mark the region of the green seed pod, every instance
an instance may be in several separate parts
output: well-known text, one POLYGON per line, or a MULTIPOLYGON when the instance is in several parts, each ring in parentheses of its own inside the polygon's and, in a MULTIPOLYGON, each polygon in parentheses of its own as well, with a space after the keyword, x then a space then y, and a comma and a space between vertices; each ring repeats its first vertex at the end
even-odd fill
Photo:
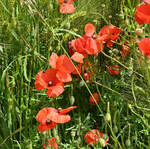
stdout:
POLYGON ((80 87, 84 86, 84 81, 82 79, 80 82, 80 87))
POLYGON ((75 100, 74 96, 71 96, 70 99, 70 104, 73 105, 75 101, 75 100))
POLYGON ((105 118, 106 121, 109 122, 111 121, 111 117, 110 113, 106 113, 105 118))
POLYGON ((70 29, 70 22, 68 22, 63 26, 67 29, 70 29))
POLYGON ((104 147, 106 146, 105 140, 102 138, 100 138, 99 141, 101 146, 104 147))
POLYGON ((113 128, 113 130, 115 134, 118 133, 118 127, 115 125, 113 128))
POLYGON ((143 29, 137 28, 135 31, 135 35, 139 36, 143 34, 143 29))
POLYGON ((127 139, 125 143, 127 147, 130 147, 131 146, 131 142, 130 139, 127 139))

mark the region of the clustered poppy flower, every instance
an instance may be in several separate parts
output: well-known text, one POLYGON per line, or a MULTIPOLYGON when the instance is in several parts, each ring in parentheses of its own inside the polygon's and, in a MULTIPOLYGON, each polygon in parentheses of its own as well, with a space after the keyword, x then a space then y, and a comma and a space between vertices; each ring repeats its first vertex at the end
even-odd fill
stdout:
POLYGON ((150 38, 142 38, 142 39, 137 41, 139 50, 141 51, 143 56, 147 56, 150 60, 150 38))
POLYGON ((139 25, 141 25, 145 23, 146 24, 150 24, 150 4, 146 4, 136 7, 136 11, 134 15, 134 17, 136 21, 139 25))
POLYGON ((70 121, 71 119, 70 115, 67 115, 65 114, 76 108, 78 107, 76 106, 72 106, 74 107, 69 107, 65 109, 59 110, 56 109, 51 107, 47 107, 40 110, 36 116, 36 120, 41 123, 37 126, 37 128, 39 132, 43 132, 47 130, 49 130, 53 128, 58 124, 60 123, 62 124, 70 121))
POLYGON ((93 97, 91 96, 90 95, 89 101, 92 106, 93 106, 97 105, 95 104, 99 102, 99 97, 98 93, 93 93, 93 95, 92 93, 93 97), (94 99, 92 98, 94 97, 94 99))
POLYGON ((106 140, 102 137, 104 137, 104 134, 99 131, 100 130, 94 129, 93 130, 89 130, 86 134, 84 138, 85 138, 85 142, 88 143, 89 146, 98 144, 98 141, 102 146, 103 147, 107 146, 105 145, 109 145, 108 142, 109 138, 108 136, 106 140))
POLYGON ((58 149, 58 145, 55 140, 55 137, 50 138, 52 139, 48 139, 48 147, 44 144, 43 143, 43 148, 46 149, 58 149))
POLYGON ((114 42, 116 42, 116 41, 118 38, 120 34, 121 31, 122 30, 117 27, 112 25, 106 25, 102 28, 101 28, 98 34, 98 39, 102 41, 107 44, 107 47, 109 47, 113 46, 114 42))
POLYGON ((50 57, 49 61, 49 65, 57 71, 56 74, 56 75, 58 79, 59 80, 63 82, 68 82, 72 81, 71 72, 73 72, 75 68, 74 67, 72 63, 68 57, 64 54, 60 56, 59 57, 56 53, 52 53, 52 55, 50 57))
POLYGON ((40 71, 36 76, 35 81, 35 87, 38 91, 39 90, 47 89, 47 96, 52 97, 56 97, 63 93, 64 91, 64 83, 62 81, 58 80, 57 76, 56 75, 57 71, 55 69, 51 68, 49 69, 48 69, 44 72, 40 71))
POLYGON ((75 50, 76 51, 72 56, 71 58, 75 61, 78 62, 83 63, 83 59, 87 57, 89 55, 94 55, 100 53, 103 48, 103 45, 101 41, 99 41, 94 37, 95 27, 93 24, 86 24, 85 29, 85 34, 80 38, 79 38, 72 40, 72 46, 75 50), (78 56, 73 56, 78 54, 76 53, 79 53, 78 56))
POLYGON ((119 75, 119 68, 118 67, 120 66, 116 65, 114 65, 111 67, 106 66, 108 70, 111 75, 119 75))
POLYGON ((60 5, 59 9, 60 13, 65 14, 67 13, 68 14, 75 12, 75 9, 73 4, 71 3, 75 0, 58 0, 60 4, 60 5))

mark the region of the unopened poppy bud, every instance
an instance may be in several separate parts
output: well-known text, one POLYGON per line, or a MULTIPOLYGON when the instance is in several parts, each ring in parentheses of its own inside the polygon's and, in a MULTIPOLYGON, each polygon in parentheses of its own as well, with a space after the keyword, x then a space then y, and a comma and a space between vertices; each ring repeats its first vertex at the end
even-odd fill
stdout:
POLYGON ((85 84, 83 80, 81 80, 80 83, 80 87, 84 86, 84 84, 85 84))
POLYGON ((112 17, 112 15, 107 16, 111 19, 112 17))
POLYGON ((75 101, 75 100, 74 96, 71 96, 70 99, 70 104, 73 105, 75 101))
POLYGON ((137 28, 135 31, 135 35, 139 36, 143 34, 143 29, 137 28))
POLYGON ((105 140, 102 138, 100 138, 99 141, 101 146, 104 147, 106 146, 105 140))
POLYGON ((131 146, 131 142, 130 139, 127 139, 125 143, 127 147, 130 147, 131 146))
POLYGON ((106 113, 105 118, 106 121, 109 122, 111 121, 111 117, 110 113, 106 113))
POLYGON ((64 27, 67 29, 70 29, 70 22, 67 22, 64 27))
POLYGON ((114 133, 116 134, 118 131, 118 127, 115 125, 113 128, 114 133))
POLYGON ((74 130, 71 131, 71 136, 74 137, 75 137, 76 133, 76 131, 74 130))
POLYGON ((104 8, 105 8, 105 4, 100 5, 104 8))

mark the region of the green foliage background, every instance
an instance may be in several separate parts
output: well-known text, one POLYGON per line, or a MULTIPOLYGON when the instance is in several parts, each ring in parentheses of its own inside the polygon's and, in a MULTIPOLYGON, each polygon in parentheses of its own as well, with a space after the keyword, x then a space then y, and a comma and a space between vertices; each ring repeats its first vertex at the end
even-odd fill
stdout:
MULTIPOLYGON (((51 106, 58 108, 60 107, 64 108, 71 105, 69 99, 73 94, 76 100, 74 104, 81 108, 71 113, 74 118, 70 123, 60 126, 51 133, 56 137, 62 148, 72 149, 75 148, 89 148, 84 142, 84 135, 88 130, 93 128, 96 121, 98 124, 98 128, 105 131, 110 137, 110 148, 127 148, 124 141, 130 139, 132 145, 129 147, 135 149, 150 148, 150 143, 149 132, 150 128, 149 121, 149 109, 150 99, 149 92, 150 82, 149 69, 144 69, 145 64, 139 64, 133 55, 135 54, 135 44, 130 45, 132 48, 131 57, 121 65, 123 68, 119 77, 112 77, 107 73, 104 66, 118 61, 115 56, 109 55, 109 49, 104 53, 99 56, 95 56, 98 60, 97 65, 98 73, 95 74, 98 81, 93 85, 88 85, 92 92, 99 90, 103 100, 99 106, 103 113, 100 113, 98 108, 90 107, 88 100, 90 95, 85 86, 83 87, 79 86, 79 81, 75 79, 71 86, 67 86, 64 94, 56 99, 48 99, 44 91, 40 92, 35 90, 34 85, 35 76, 40 70, 45 71, 48 67, 48 59, 52 52, 63 54, 65 48, 67 51, 67 42, 84 34, 84 27, 87 23, 91 23, 97 26, 97 31, 103 26, 107 24, 112 24, 124 28, 130 32, 137 27, 128 16, 133 16, 136 1, 124 0, 75 0, 76 13, 68 15, 59 13, 59 3, 55 0, 0 0, 0 74, 1 78, 0 87, 0 148, 5 149, 42 149, 42 138, 47 137, 38 133, 36 128, 37 124, 35 117, 38 111, 44 107, 51 106), (110 102, 110 108, 112 119, 111 124, 108 124, 103 117, 107 111, 107 103, 110 102), (113 129, 116 125, 119 131, 116 134, 113 129), (76 136, 72 137, 71 132, 76 131, 76 136), (123 21, 127 21, 128 24, 124 24, 123 21), (143 74, 144 78, 138 74, 143 74), (88 108, 83 105, 89 105, 88 108), (135 71, 140 73, 133 73, 135 71), (135 97, 137 98, 135 103, 135 97)), ((124 40, 129 35, 125 32, 120 39, 124 40)))

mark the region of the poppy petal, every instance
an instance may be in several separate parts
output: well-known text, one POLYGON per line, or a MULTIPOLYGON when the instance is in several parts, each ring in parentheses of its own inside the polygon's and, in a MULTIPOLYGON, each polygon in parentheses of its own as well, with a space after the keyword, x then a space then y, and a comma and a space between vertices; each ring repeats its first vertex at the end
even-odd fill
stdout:
POLYGON ((64 84, 62 83, 58 83, 57 85, 52 87, 48 88, 47 92, 47 96, 52 97, 56 97, 63 93, 64 91, 64 84))
POLYGON ((71 119, 69 115, 60 115, 60 114, 53 111, 51 111, 48 115, 47 117, 49 117, 47 118, 56 123, 65 123, 70 121, 71 119))
POLYGON ((71 60, 72 58, 75 62, 82 63, 83 63, 84 56, 81 54, 77 52, 76 52, 71 56, 71 60))
POLYGON ((72 106, 74 107, 70 107, 65 109, 59 110, 60 115, 61 114, 64 114, 69 112, 74 109, 78 107, 76 106, 72 106))
POLYGON ((46 88, 47 86, 47 84, 43 78, 43 74, 44 74, 41 70, 36 76, 35 80, 35 84, 34 84, 36 89, 38 90, 42 90, 46 88))
POLYGON ((37 128, 39 132, 43 132, 47 130, 49 130, 55 127, 56 125, 57 124, 53 122, 49 125, 43 125, 40 123, 37 127, 37 128))
POLYGON ((57 69, 62 72, 66 73, 70 73, 74 71, 75 67, 74 69, 74 66, 69 58, 65 55, 61 55, 58 59, 56 65, 57 69))
POLYGON ((93 36, 93 35, 95 31, 95 26, 92 24, 86 24, 85 26, 85 30, 86 36, 91 36, 89 37, 93 36))
POLYGON ((58 57, 56 53, 52 53, 52 54, 49 59, 49 64, 52 68, 56 68, 56 64, 58 57))
POLYGON ((59 80, 63 82, 71 82, 72 80, 71 74, 70 73, 66 73, 59 71, 58 71, 56 75, 58 79, 59 80))
POLYGON ((60 13, 65 14, 65 13, 69 14, 74 12, 75 10, 74 5, 73 4, 63 3, 61 4, 59 9, 60 13))

